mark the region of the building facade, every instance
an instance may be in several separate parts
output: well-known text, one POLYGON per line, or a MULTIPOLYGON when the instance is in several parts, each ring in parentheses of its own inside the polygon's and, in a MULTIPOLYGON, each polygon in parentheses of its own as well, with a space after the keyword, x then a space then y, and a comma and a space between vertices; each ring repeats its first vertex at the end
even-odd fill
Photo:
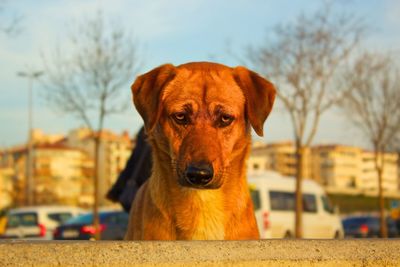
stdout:
POLYGON ((35 146, 34 153, 34 180, 35 196, 34 194, 35 203, 46 204, 50 204, 56 202, 71 205, 77 205, 85 207, 90 207, 93 203, 93 185, 92 181, 93 173, 93 161, 86 152, 76 148, 67 147, 58 143, 53 144, 45 144, 35 146))
POLYGON ((14 200, 14 193, 15 195, 13 184, 13 180, 14 175, 13 168, 0 166, 0 210, 1 210, 8 207, 12 205, 14 200))
MULTIPOLYGON (((33 131, 33 192, 34 204, 63 204, 78 205, 82 207, 90 207, 94 201, 94 135, 89 129, 77 129, 70 131, 67 136, 57 135, 47 135, 38 130, 33 131)), ((0 191, 4 205, 0 200, 0 207, 14 205, 18 206, 25 205, 27 201, 27 144, 0 150, 0 191)), ((125 165, 132 151, 132 143, 127 132, 120 134, 116 134, 110 131, 103 131, 100 137, 99 188, 101 205, 110 204, 105 199, 105 195, 114 182, 125 165)))
MULTIPOLYGON (((92 183, 87 183, 92 180, 93 170, 93 160, 89 158, 88 154, 81 150, 73 148, 66 147, 60 144, 56 143, 54 144, 34 144, 33 149, 33 157, 32 192, 34 205, 49 204, 64 204, 77 205, 87 207, 93 203, 93 190, 92 183)), ((20 206, 26 204, 28 192, 27 189, 27 151, 26 147, 16 147, 7 150, 3 157, 3 169, 7 169, 8 180, 11 181, 12 192, 11 196, 13 202, 8 204, 20 206)))
MULTIPOLYGON (((106 194, 117 178, 120 172, 124 167, 132 151, 133 144, 127 132, 121 134, 117 134, 108 130, 104 130, 100 135, 99 160, 98 170, 99 176, 99 200, 101 205, 110 204, 105 198, 106 194)), ((88 128, 79 128, 69 132, 66 138, 61 142, 67 146, 79 148, 89 154, 93 160, 95 156, 95 144, 94 137, 99 133, 92 133, 88 128)))
POLYGON ((321 184, 328 187, 343 188, 355 188, 360 186, 362 174, 361 172, 362 156, 362 149, 356 147, 332 144, 334 145, 320 145, 312 147, 311 152, 312 163, 311 166, 311 178, 317 181, 321 184))
MULTIPOLYGON (((330 191, 341 193, 353 193, 376 194, 378 189, 378 176, 375 169, 374 154, 361 148, 357 147, 335 144, 329 144, 325 145, 317 145, 305 150, 304 166, 304 177, 314 179, 330 191)), ((248 168, 249 172, 260 170, 271 170, 276 171, 286 176, 290 176, 294 177, 296 173, 297 160, 295 154, 295 149, 293 143, 289 142, 276 142, 278 143, 264 144, 257 143, 253 147, 248 162, 248 168)), ((398 155, 394 153, 384 153, 385 162, 383 176, 383 188, 385 192, 392 193, 398 192, 400 186, 399 179, 398 155)))
MULTIPOLYGON (((259 143, 252 147, 252 150, 249 157, 247 166, 250 172, 254 171, 263 170, 271 170, 276 171, 286 176, 296 177, 297 163, 296 150, 293 142, 289 141, 284 142, 279 142, 267 144, 261 144, 259 143)), ((310 149, 306 148, 304 152, 303 165, 303 177, 310 177, 310 149)))
MULTIPOLYGON (((368 193, 373 193, 377 192, 378 188, 378 174, 375 167, 375 156, 373 152, 369 151, 363 151, 362 156, 362 171, 361 182, 359 186, 361 189, 368 193)), ((384 163, 382 177, 382 186, 383 190, 387 192, 391 192, 398 191, 399 186, 398 167, 398 153, 384 153, 384 163)))

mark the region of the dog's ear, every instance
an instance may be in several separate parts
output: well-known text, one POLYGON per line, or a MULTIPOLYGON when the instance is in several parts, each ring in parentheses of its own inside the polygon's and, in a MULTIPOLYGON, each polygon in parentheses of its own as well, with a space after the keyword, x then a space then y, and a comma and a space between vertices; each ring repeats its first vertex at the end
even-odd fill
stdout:
POLYGON ((249 119, 250 123, 255 131, 259 136, 263 136, 263 127, 264 123, 268 116, 271 111, 274 101, 276 93, 275 87, 272 83, 258 75, 257 73, 253 72, 242 66, 239 66, 233 69, 234 77, 236 82, 242 90, 245 96, 246 100, 246 113, 249 119))
POLYGON ((147 132, 151 132, 158 120, 160 116, 162 107, 161 106, 161 93, 164 87, 172 80, 175 75, 175 67, 171 64, 166 64, 158 67, 138 77, 135 81, 131 87, 132 92, 133 96, 133 101, 136 108, 143 119, 145 126, 147 132))

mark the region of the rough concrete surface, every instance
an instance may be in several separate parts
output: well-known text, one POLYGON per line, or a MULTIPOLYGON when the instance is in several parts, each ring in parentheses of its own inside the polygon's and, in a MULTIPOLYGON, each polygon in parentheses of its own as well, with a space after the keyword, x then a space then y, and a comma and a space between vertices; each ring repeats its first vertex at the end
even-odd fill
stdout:
POLYGON ((400 266, 400 240, 385 240, 377 239, 375 240, 276 240, 242 241, 159 241, 155 242, 147 241, 142 242, 116 241, 46 241, 6 241, 0 242, 0 266, 194 266, 329 266, 400 266))

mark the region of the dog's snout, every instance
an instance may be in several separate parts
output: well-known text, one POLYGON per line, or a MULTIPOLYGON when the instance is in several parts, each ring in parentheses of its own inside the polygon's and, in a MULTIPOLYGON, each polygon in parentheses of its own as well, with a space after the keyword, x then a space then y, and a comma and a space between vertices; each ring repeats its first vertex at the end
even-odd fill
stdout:
POLYGON ((193 185, 199 186, 203 186, 208 184, 212 179, 214 175, 213 167, 210 163, 206 163, 202 162, 201 163, 191 164, 186 168, 185 175, 189 183, 193 185))

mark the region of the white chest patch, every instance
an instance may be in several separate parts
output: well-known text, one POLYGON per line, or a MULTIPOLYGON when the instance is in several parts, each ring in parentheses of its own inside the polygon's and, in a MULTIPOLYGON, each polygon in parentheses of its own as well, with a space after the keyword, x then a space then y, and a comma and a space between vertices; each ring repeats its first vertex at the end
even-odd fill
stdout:
POLYGON ((198 213, 196 228, 192 236, 192 240, 223 240, 225 236, 225 215, 223 206, 222 199, 218 193, 214 191, 202 191, 196 192, 196 197, 198 201, 199 209, 199 215, 198 213))

